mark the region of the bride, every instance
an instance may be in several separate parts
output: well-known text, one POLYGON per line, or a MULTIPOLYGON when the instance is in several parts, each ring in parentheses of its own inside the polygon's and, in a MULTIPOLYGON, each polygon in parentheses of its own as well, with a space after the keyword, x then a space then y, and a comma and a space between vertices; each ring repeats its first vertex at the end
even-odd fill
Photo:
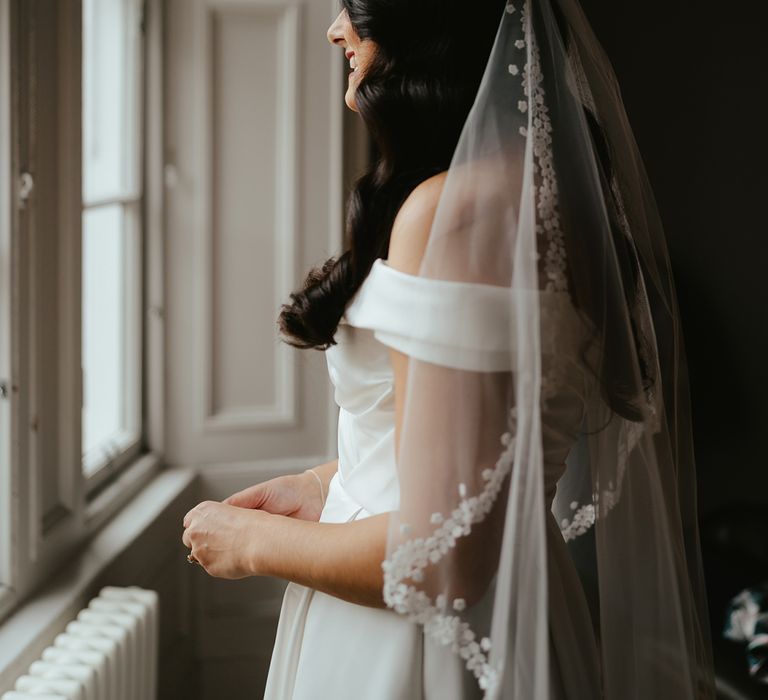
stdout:
POLYGON ((377 148, 375 163, 356 183, 348 202, 346 239, 342 253, 309 273, 279 315, 282 337, 297 348, 323 350, 339 408, 338 460, 255 485, 220 502, 204 501, 185 515, 183 540, 191 560, 216 577, 277 576, 287 581, 265 693, 268 700, 405 700, 466 698, 660 700, 715 698, 696 516, 695 477, 684 353, 674 287, 661 223, 612 70, 576 0, 490 0, 469 4, 452 0, 342 0, 343 9, 328 31, 328 40, 345 53, 350 69, 345 102, 364 121, 377 148))

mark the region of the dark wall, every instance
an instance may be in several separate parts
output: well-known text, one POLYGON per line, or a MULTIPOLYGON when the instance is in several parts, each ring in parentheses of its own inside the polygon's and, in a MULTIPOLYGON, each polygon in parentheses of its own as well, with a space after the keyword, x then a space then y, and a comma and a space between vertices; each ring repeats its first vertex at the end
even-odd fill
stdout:
POLYGON ((701 514, 742 501, 768 503, 768 294, 766 290, 768 255, 768 135, 768 24, 763 2, 742 0, 727 2, 664 0, 637 2, 625 0, 582 0, 582 5, 616 70, 626 108, 655 191, 668 238, 678 290, 691 377, 701 514))

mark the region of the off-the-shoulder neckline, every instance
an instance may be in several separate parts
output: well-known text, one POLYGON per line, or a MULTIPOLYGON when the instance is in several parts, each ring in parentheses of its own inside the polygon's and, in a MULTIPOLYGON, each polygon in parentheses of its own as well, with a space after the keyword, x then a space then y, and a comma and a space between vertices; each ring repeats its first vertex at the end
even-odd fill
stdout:
POLYGON ((507 290, 510 288, 500 285, 495 285, 488 283, 474 282, 427 277, 421 275, 404 272, 390 265, 388 259, 382 258, 376 258, 373 263, 374 267, 378 267, 385 270, 389 273, 404 278, 402 279, 411 280, 417 282, 424 282, 432 284, 457 285, 465 285, 471 287, 484 287, 501 290, 507 290))
MULTIPOLYGON (((485 288, 491 291, 508 293, 512 288, 506 286, 480 282, 474 282, 436 278, 426 277, 405 272, 391 266, 388 259, 379 257, 374 260, 373 266, 369 275, 376 269, 384 270, 389 274, 400 277, 404 280, 412 281, 414 284, 423 283, 445 285, 450 287, 463 286, 469 288, 485 288)), ((569 299, 568 292, 549 290, 523 290, 521 289, 517 291, 536 291, 539 296, 544 297, 550 297, 553 299, 569 299)))

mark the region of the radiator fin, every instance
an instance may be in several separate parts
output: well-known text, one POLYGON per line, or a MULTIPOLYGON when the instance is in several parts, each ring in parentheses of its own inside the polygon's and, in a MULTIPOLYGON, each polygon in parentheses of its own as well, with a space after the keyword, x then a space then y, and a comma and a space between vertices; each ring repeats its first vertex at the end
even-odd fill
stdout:
POLYGON ((40 659, 32 663, 27 672, 16 680, 15 689, 3 694, 1 700, 156 700, 159 612, 157 592, 134 587, 121 588, 109 586, 101 589, 100 594, 89 603, 42 654, 40 659))

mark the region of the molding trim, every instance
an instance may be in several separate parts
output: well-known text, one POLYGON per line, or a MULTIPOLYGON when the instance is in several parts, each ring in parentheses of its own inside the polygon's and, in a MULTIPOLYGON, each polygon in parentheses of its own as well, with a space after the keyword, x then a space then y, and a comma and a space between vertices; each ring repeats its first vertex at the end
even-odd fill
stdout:
POLYGON ((308 468, 320 465, 330 461, 336 457, 310 456, 303 457, 293 457, 232 463, 216 463, 200 466, 197 471, 200 478, 201 490, 214 496, 218 493, 226 493, 225 497, 229 495, 229 487, 244 488, 251 484, 254 477, 263 480, 285 475, 295 474, 308 468))
POLYGON ((149 0, 144 8, 145 44, 144 116, 145 152, 143 157, 144 175, 144 258, 142 267, 144 271, 144 331, 145 344, 143 393, 146 398, 145 441, 152 452, 163 454, 165 445, 165 411, 166 386, 164 362, 165 354, 165 324, 164 320, 166 259, 165 221, 164 160, 165 147, 164 130, 164 47, 163 38, 165 29, 164 0, 149 0))
POLYGON ((213 180, 213 101, 212 97, 213 25, 222 12, 250 10, 257 14, 277 14, 279 19, 277 62, 279 67, 277 109, 281 117, 277 124, 275 176, 277 193, 276 224, 274 235, 275 256, 273 262, 276 277, 275 290, 277 298, 285 298, 293 288, 298 244, 296 204, 300 199, 299 160, 300 153, 298 120, 301 79, 299 68, 301 47, 301 6, 297 4, 280 5, 273 2, 218 2, 212 0, 204 2, 206 48, 201 77, 205 76, 203 93, 205 121, 203 132, 209 138, 204 148, 204 172, 208 173, 202 206, 201 249, 198 257, 199 305, 202 319, 197 328, 198 368, 196 374, 201 380, 198 396, 198 422, 202 433, 256 430, 267 428, 297 427, 299 421, 298 410, 299 377, 296 353, 284 343, 275 343, 273 360, 275 369, 273 376, 275 400, 269 404, 248 406, 238 410, 216 411, 214 402, 212 337, 213 333, 213 274, 214 230, 212 196, 215 191, 213 180))

